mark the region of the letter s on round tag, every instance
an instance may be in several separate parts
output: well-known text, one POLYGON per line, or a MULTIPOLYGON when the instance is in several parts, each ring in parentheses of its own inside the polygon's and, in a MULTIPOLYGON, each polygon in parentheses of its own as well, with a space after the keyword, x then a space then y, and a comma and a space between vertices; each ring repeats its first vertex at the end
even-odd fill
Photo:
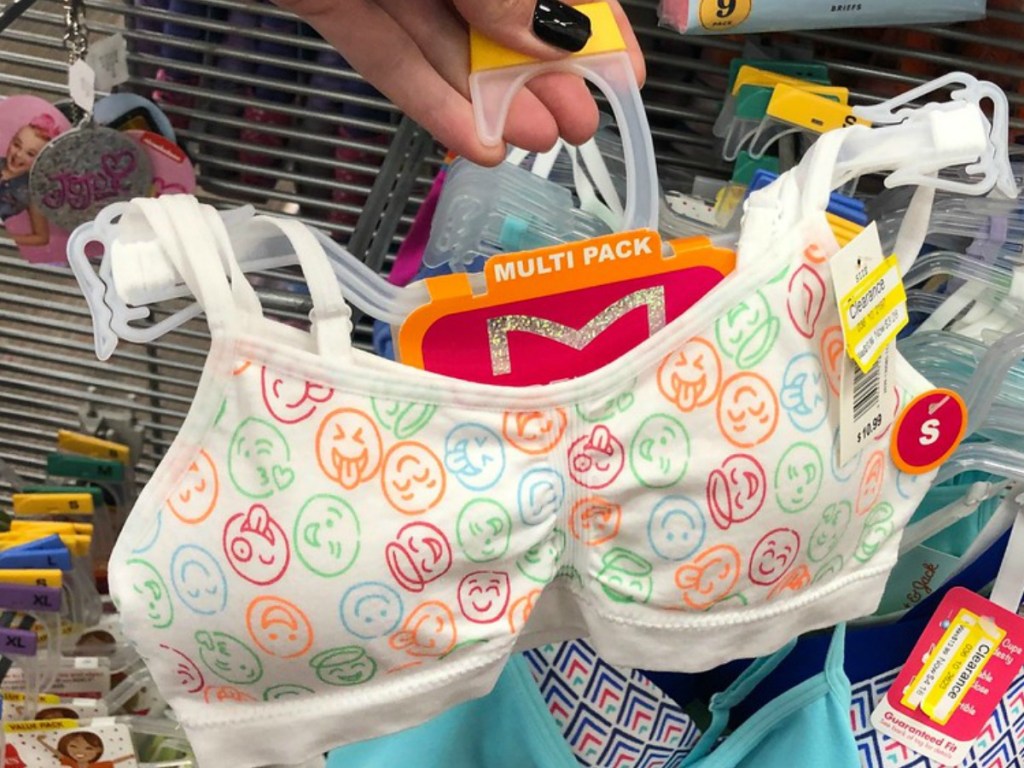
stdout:
POLYGON ((898 417, 891 437, 891 452, 894 463, 902 471, 909 474, 922 474, 932 471, 949 458, 959 445, 967 427, 967 410, 964 401, 956 392, 946 389, 935 389, 920 394, 910 402, 898 417))

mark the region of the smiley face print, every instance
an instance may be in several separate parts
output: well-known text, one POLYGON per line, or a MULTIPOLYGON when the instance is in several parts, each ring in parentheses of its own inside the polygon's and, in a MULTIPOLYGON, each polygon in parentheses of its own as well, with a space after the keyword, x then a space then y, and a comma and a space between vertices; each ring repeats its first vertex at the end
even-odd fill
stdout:
POLYGON ((228 466, 231 479, 237 490, 244 495, 257 500, 267 499, 279 491, 287 489, 294 482, 295 474, 291 466, 291 450, 282 433, 270 423, 256 418, 248 418, 240 424, 233 434, 229 450, 228 466))
POLYGON ((581 486, 595 490, 605 488, 612 484, 624 468, 625 460, 623 445, 604 425, 596 425, 592 431, 575 441, 569 449, 569 469, 572 479, 581 486))
POLYGON ((195 694, 203 690, 206 685, 205 678, 202 672, 193 660, 180 651, 162 643, 160 647, 172 657, 175 670, 174 674, 176 683, 188 693, 195 694))
POLYGON ((313 628, 304 612, 292 603, 279 597, 263 595, 255 599, 249 604, 246 614, 246 623, 251 638, 262 651, 281 659, 290 659, 299 657, 306 653, 312 645, 314 640, 313 628))
POLYGON ((359 519, 352 507, 342 498, 327 494, 320 494, 305 501, 296 518, 293 535, 295 551, 300 561, 312 572, 327 578, 333 578, 346 572, 356 561, 361 547, 361 528, 359 519))
POLYGON ((217 469, 210 456, 206 451, 200 450, 194 461, 190 465, 177 490, 167 498, 167 507, 180 521, 187 524, 197 524, 209 517, 215 507, 219 494, 219 478, 217 469))
POLYGON ((496 501, 485 499, 478 499, 468 503, 459 514, 456 525, 457 540, 460 547, 468 559, 476 563, 493 561, 503 556, 509 547, 512 528, 511 515, 496 501))
POLYGON ((498 571, 475 571, 463 578, 458 587, 458 600, 461 613, 468 620, 474 623, 483 624, 496 622, 504 616, 510 600, 511 592, 509 574, 498 571))
POLYGON ((479 424, 463 424, 450 431, 446 437, 444 464, 448 471, 452 473, 461 485, 470 491, 484 491, 494 486, 502 476, 506 462, 503 442, 499 435, 489 428, 479 424))
POLYGON ((454 649, 457 641, 457 634, 454 614, 448 606, 439 601, 429 601, 416 607, 404 622, 402 629, 389 639, 389 644, 393 649, 403 651, 411 656, 421 658, 442 656, 454 649))
POLYGON ((869 455, 858 489, 855 510, 856 515, 864 515, 876 504, 881 495, 885 472, 885 457, 882 451, 876 451, 869 455))
POLYGON ((408 440, 428 424, 437 409, 436 405, 372 398, 372 408, 380 424, 395 435, 399 440, 408 440))
POLYGON ((516 449, 530 455, 544 455, 554 449, 564 434, 567 426, 567 415, 563 409, 557 408, 548 411, 528 411, 506 412, 503 421, 503 433, 507 441, 516 449))
POLYGON ((820 343, 820 357, 828 385, 833 395, 838 397, 840 393, 841 375, 845 350, 845 343, 843 338, 841 326, 834 325, 827 328, 823 334, 820 343))
POLYGON ((813 531, 808 548, 808 559, 812 562, 820 562, 830 555, 844 536, 852 518, 852 503, 845 501, 841 501, 829 505, 823 512, 820 521, 813 531))
POLYGON ((685 414, 713 402, 718 395, 722 381, 722 368, 720 359, 713 345, 706 340, 698 337, 690 340, 682 348, 668 356, 662 362, 658 371, 658 386, 662 396, 685 414))
POLYGON ((521 520, 528 525, 536 525, 555 517, 559 514, 565 502, 566 490, 564 477, 556 470, 545 466, 529 470, 521 479, 518 488, 518 506, 521 520))
POLYGON ((727 597, 739 580, 742 569, 742 564, 738 550, 734 546, 722 544, 711 547, 703 551, 690 562, 677 569, 675 575, 675 583, 682 591, 682 602, 690 608, 697 610, 707 610, 727 597))
POLYGON ((397 443, 389 450, 385 458, 381 479, 385 497, 394 509, 406 515, 422 514, 437 506, 443 498, 446 488, 446 474, 440 459, 422 443, 407 441, 397 443))
POLYGON ((648 534, 651 547, 658 556, 665 560, 676 561, 685 560, 694 554, 703 543, 706 532, 705 517, 699 505, 691 499, 681 496, 670 496, 661 500, 653 509, 648 524, 648 534))
POLYGON ((797 531, 787 528, 777 528, 764 535, 754 548, 750 559, 748 576, 752 583, 764 586, 773 584, 780 580, 794 563, 800 551, 800 537, 797 531))
POLYGON ((872 559, 895 532, 894 511, 893 507, 887 502, 883 502, 876 505, 867 516, 853 557, 860 562, 865 563, 872 559))
POLYGON ((387 544, 385 550, 385 558, 391 573, 397 583, 404 589, 411 592, 422 592, 425 586, 441 577, 452 567, 452 551, 449 541, 442 531, 434 525, 423 522, 415 522, 404 526, 396 535, 395 539, 387 544))
POLYGON ((134 592, 143 603, 145 614, 154 629, 161 629, 169 626, 173 623, 174 615, 173 605, 164 580, 152 565, 141 559, 135 558, 127 561, 129 573, 128 578, 134 592))
POLYGON ((371 418, 362 411, 350 408, 342 408, 331 412, 321 422, 316 439, 316 444, 318 463, 324 475, 348 491, 373 478, 379 469, 382 455, 382 442, 378 428, 371 418))
POLYGON ((781 325, 779 319, 773 315, 769 303, 763 294, 759 291, 744 301, 738 304, 716 323, 716 338, 723 355, 733 360, 740 369, 750 369, 762 361, 769 353, 777 340, 781 325))
POLYGON ((690 439, 681 422, 674 418, 663 414, 657 414, 649 417, 638 427, 630 446, 629 461, 631 470, 635 478, 643 485, 650 488, 664 488, 674 485, 680 481, 685 474, 690 459, 690 439))
POLYGON ((171 561, 171 581, 175 592, 184 605, 194 612, 201 615, 213 615, 223 610, 227 606, 228 582, 217 559, 210 552, 196 545, 182 545, 173 553, 171 561))
POLYGON ((783 455, 775 472, 775 494, 777 503, 784 512, 795 514, 807 509, 817 497, 821 487, 824 469, 821 454, 814 446, 806 442, 794 443, 783 455))
POLYGON ((727 530, 732 525, 750 520, 763 508, 767 494, 767 481, 764 468, 754 457, 746 454, 734 454, 726 459, 721 467, 710 473, 706 489, 707 501, 712 520, 720 529, 727 530))
POLYGON ((587 546, 598 546, 610 542, 618 534, 622 519, 622 506, 597 496, 580 499, 574 504, 570 518, 570 531, 573 537, 587 546))
POLYGON ((741 448, 751 448, 768 440, 775 431, 779 416, 779 405, 777 396, 769 383, 761 375, 750 373, 739 373, 727 380, 723 386, 717 407, 717 421, 722 434, 730 443, 741 448))
POLYGON ((596 577, 597 582, 606 598, 618 603, 648 603, 653 592, 653 567, 650 562, 635 553, 620 547, 614 547, 602 555, 602 566, 596 577))
POLYGON ((261 392, 264 404, 272 417, 279 422, 286 424, 293 424, 301 422, 311 417, 319 406, 328 401, 335 394, 332 388, 296 379, 286 378, 264 367, 261 370, 261 392))
POLYGON ((554 576, 567 543, 566 532, 556 527, 544 540, 534 545, 516 560, 516 564, 519 571, 528 579, 543 584, 548 583, 554 576))
POLYGON ((253 684, 263 677, 263 667, 258 657, 247 645, 231 635, 221 632, 196 631, 195 637, 199 650, 200 659, 212 673, 226 682, 236 684, 253 684))
POLYGON ((255 504, 245 513, 239 513, 228 519, 223 532, 223 548, 228 561, 234 571, 244 579, 258 585, 269 585, 279 580, 287 568, 290 560, 290 548, 284 531, 263 504, 255 504))
POLYGON ((364 640, 370 640, 389 635, 396 629, 402 618, 404 610, 402 600, 398 592, 389 586, 379 582, 364 582, 349 589, 342 598, 340 608, 342 623, 351 634, 364 640))
POLYGON ((365 649, 355 645, 350 645, 321 652, 311 659, 310 664, 319 680, 329 685, 347 687, 363 684, 373 678, 377 670, 377 662, 367 654, 365 649))
POLYGON ((793 426, 803 432, 812 432, 822 425, 827 418, 829 405, 829 389, 818 357, 811 353, 805 353, 792 358, 785 371, 780 396, 782 407, 793 426))
POLYGON ((825 282, 816 270, 805 263, 792 273, 788 284, 787 303, 787 311, 794 328, 806 339, 814 338, 818 321, 822 314, 827 298, 827 290, 825 282))

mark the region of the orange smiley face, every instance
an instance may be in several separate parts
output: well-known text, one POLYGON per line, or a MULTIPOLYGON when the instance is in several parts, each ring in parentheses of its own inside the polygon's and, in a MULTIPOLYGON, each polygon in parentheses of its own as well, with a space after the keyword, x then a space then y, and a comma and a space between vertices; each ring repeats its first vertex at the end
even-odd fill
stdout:
POLYGON ((291 602, 278 597, 264 595, 253 600, 247 610, 246 621, 250 636, 260 649, 273 656, 284 659, 296 658, 307 652, 313 643, 314 639, 312 626, 304 613, 291 602))
POLYGON ((385 496, 391 505, 399 512, 409 515, 421 514, 433 508, 441 501, 446 489, 446 474, 439 458, 422 443, 410 441, 396 443, 389 451, 384 460, 381 480, 385 496))
POLYGON ((351 490, 372 478, 380 467, 382 451, 381 436, 375 423, 365 412, 350 408, 342 408, 329 413, 320 424, 316 442, 318 463, 324 474, 347 490, 351 490))
POLYGON ((875 451, 869 457, 858 490, 855 508, 856 515, 864 515, 877 503, 881 495, 885 472, 885 457, 882 451, 875 451))
POLYGON ((836 396, 840 395, 841 372, 843 363, 845 347, 841 327, 836 325, 828 327, 824 332, 820 342, 820 356, 829 387, 836 396))
POLYGON ((720 358, 712 345, 702 338, 693 338, 680 349, 663 360, 658 371, 658 386, 662 395, 684 413, 711 403, 719 393, 722 375, 720 358))
POLYGON ((503 434, 508 442, 518 450, 531 455, 542 455, 551 451, 563 437, 567 424, 567 415, 563 409, 557 408, 549 411, 536 410, 532 411, 505 412, 503 422, 503 434))
POLYGON ((207 452, 202 449, 196 458, 190 465, 177 490, 170 495, 167 501, 167 506, 178 519, 187 524, 197 524, 209 517, 215 507, 219 494, 219 479, 216 466, 207 452))
POLYGON ((723 386, 717 409, 717 421, 722 434, 729 442, 741 448, 751 448, 768 440, 775 431, 779 416, 779 405, 777 396, 768 381, 758 374, 746 372, 737 374, 727 380, 723 386))
POLYGON ((457 641, 457 632, 454 614, 447 605, 439 601, 428 601, 415 608, 405 621, 401 630, 392 635, 389 640, 389 645, 396 650, 403 650, 409 655, 415 657, 442 657, 455 648, 457 641))
POLYGON ((675 574, 675 583, 682 591, 682 600, 685 605, 696 610, 705 610, 726 597, 739 580, 742 568, 742 562, 738 550, 730 545, 718 545, 701 552, 694 560, 679 568, 675 574))
POLYGON ((597 496, 577 500, 573 507, 570 519, 570 531, 573 537, 591 547, 607 543, 615 538, 619 531, 622 519, 622 507, 597 496))

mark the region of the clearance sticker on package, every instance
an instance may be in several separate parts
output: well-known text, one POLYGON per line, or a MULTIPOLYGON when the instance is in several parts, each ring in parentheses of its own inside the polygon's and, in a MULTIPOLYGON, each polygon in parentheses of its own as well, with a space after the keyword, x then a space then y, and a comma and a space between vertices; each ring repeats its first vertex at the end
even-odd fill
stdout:
POLYGON ((865 374, 870 371, 888 345, 892 343, 908 321, 906 293, 900 276, 898 263, 895 256, 890 256, 857 282, 856 287, 840 298, 841 321, 849 355, 858 365, 865 374))
POLYGON ((871 721, 876 729, 931 760, 946 765, 956 765, 962 762, 1024 662, 1024 619, 965 589, 955 588, 946 595, 890 690, 872 714, 871 721))

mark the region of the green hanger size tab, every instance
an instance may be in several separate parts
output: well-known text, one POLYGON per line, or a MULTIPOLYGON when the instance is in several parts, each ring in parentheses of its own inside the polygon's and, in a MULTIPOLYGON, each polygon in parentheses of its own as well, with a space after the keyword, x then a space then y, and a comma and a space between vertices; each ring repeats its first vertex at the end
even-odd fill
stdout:
POLYGON ((123 482, 125 465, 118 461, 88 457, 72 454, 52 453, 47 456, 47 472, 52 475, 63 477, 71 477, 94 481, 123 482))

